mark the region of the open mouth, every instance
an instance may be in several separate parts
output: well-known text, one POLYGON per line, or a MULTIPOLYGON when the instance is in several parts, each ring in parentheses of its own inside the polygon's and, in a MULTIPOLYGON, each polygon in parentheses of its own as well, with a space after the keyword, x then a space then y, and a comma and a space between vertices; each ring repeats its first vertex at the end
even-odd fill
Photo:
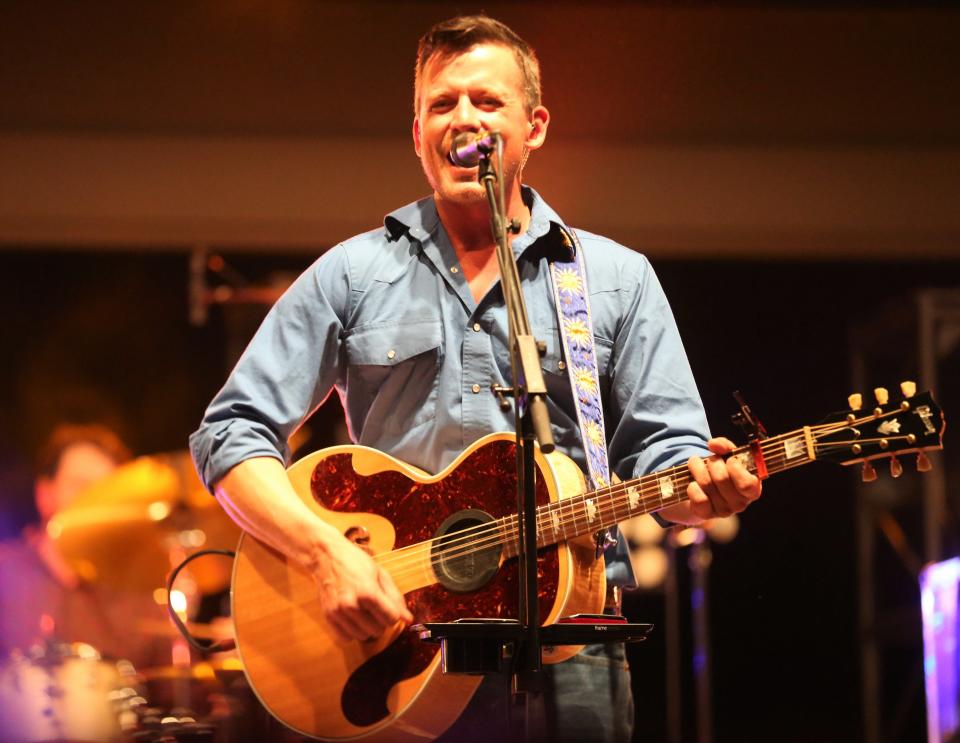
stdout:
POLYGON ((444 156, 444 160, 449 167, 456 171, 473 172, 477 171, 478 165, 468 166, 464 166, 454 163, 448 156, 444 156))

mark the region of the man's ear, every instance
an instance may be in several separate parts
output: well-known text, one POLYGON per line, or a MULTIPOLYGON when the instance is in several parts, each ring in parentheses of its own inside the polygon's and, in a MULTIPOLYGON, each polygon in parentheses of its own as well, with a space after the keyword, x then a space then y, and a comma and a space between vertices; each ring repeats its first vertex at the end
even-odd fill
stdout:
POLYGON ((412 134, 415 151, 418 158, 421 156, 421 134, 419 121, 418 117, 415 117, 413 123, 412 130, 412 134))
POLYGON ((531 121, 530 130, 526 138, 525 145, 527 149, 532 150, 538 149, 544 144, 550 119, 550 115, 548 109, 543 106, 538 106, 531 112, 531 121))

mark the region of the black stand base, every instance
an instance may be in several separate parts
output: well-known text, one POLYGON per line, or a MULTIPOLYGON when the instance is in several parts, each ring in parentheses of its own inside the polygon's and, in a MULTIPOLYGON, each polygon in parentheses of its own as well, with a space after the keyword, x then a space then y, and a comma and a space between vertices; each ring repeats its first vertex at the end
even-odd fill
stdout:
MULTIPOLYGON (((515 645, 523 638, 525 632, 517 620, 471 618, 445 623, 423 623, 410 628, 418 633, 421 640, 441 644, 441 660, 443 673, 478 674, 501 673, 508 669, 515 645)), ((629 623, 623 616, 607 615, 580 615, 562 618, 558 623, 542 627, 540 633, 542 646, 581 645, 611 642, 638 642, 644 640, 654 627, 649 623, 629 623)))

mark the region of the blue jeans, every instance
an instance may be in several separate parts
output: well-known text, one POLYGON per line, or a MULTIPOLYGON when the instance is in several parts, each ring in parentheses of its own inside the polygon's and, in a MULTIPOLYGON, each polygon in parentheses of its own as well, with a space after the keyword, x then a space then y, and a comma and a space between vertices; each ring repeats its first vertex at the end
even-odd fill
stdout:
MULTIPOLYGON (((578 655, 562 663, 544 666, 543 718, 533 739, 564 743, 629 743, 633 731, 634 709, 629 670, 622 642, 588 646, 578 655)), ((505 741, 519 743, 525 740, 521 706, 510 716, 509 678, 503 676, 487 676, 461 717, 438 741, 442 743, 482 743, 505 741)))

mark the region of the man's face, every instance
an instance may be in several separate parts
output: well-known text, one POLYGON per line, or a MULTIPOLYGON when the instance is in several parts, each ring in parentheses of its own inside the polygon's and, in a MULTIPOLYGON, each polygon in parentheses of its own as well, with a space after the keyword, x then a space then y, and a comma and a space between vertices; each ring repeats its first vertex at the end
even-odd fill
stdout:
POLYGON ((465 132, 477 132, 482 129, 499 131, 504 140, 503 176, 508 190, 513 186, 528 151, 540 147, 544 141, 549 118, 546 108, 539 106, 529 113, 525 110, 523 76, 514 52, 506 46, 495 44, 481 44, 455 56, 436 54, 427 61, 421 78, 420 103, 413 127, 414 144, 428 181, 439 199, 461 203, 484 200, 485 191, 477 181, 477 168, 462 168, 451 164, 447 159, 454 137, 465 132))
POLYGON ((89 486, 111 474, 116 468, 114 461, 98 447, 87 443, 78 443, 67 448, 62 453, 57 470, 53 476, 40 478, 36 485, 36 503, 42 519, 46 521, 59 511, 67 507, 89 486))

